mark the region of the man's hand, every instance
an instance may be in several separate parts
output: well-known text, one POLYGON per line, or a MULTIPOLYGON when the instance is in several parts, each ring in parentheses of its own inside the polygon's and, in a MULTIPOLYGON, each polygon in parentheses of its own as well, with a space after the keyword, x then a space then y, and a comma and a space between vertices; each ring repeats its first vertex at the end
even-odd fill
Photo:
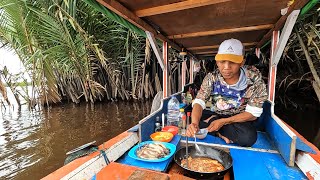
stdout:
POLYGON ((194 137, 194 135, 197 134, 195 133, 199 131, 199 126, 197 124, 193 123, 191 123, 188 127, 187 129, 186 136, 190 137, 194 137))
POLYGON ((222 126, 226 124, 224 119, 219 119, 215 120, 212 122, 210 124, 207 128, 209 132, 218 131, 222 126))

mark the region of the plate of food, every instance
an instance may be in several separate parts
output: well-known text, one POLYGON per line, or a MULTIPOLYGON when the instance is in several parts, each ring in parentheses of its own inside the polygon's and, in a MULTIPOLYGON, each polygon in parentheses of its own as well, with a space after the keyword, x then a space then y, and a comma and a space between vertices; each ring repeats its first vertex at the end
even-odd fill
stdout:
POLYGON ((170 143, 162 142, 148 141, 146 141, 139 144, 138 144, 131 149, 128 154, 131 158, 142 161, 151 162, 161 162, 166 160, 170 158, 174 154, 176 150, 176 146, 170 143))
POLYGON ((169 132, 156 132, 152 134, 151 133, 150 137, 153 141, 168 142, 170 142, 172 140, 173 136, 173 134, 169 132))

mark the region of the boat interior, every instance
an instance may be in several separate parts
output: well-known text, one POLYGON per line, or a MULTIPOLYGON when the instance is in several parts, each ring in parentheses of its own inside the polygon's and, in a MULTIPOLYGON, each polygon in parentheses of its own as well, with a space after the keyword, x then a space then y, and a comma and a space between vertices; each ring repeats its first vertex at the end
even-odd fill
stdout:
MULTIPOLYGON (((216 148, 230 153, 233 162, 231 170, 222 179, 306 179, 307 177, 295 163, 297 155, 302 152, 307 152, 315 156, 319 155, 319 151, 277 117, 272 115, 272 107, 270 102, 264 103, 264 111, 261 117, 257 120, 256 127, 259 129, 257 142, 251 147, 242 147, 235 144, 227 144, 220 138, 215 136, 209 135, 205 138, 196 140, 200 146, 206 146, 216 148)), ((159 109, 143 119, 134 127, 99 146, 99 150, 87 156, 77 159, 73 161, 44 178, 45 179, 59 178, 64 179, 77 179, 85 177, 85 179, 146 179, 150 178, 171 179, 203 179, 200 177, 195 177, 187 173, 173 161, 173 156, 164 162, 146 162, 131 158, 128 154, 131 148, 135 146, 138 142, 151 141, 150 136, 154 131, 156 118, 167 111, 167 103, 170 98, 164 98, 159 109)), ((186 145, 186 138, 176 134, 170 143, 176 145, 178 149, 186 145)), ((194 146, 194 138, 189 138, 189 146, 194 146)), ((180 97, 181 92, 174 95, 180 97)), ((190 108, 186 105, 186 112, 190 108)))

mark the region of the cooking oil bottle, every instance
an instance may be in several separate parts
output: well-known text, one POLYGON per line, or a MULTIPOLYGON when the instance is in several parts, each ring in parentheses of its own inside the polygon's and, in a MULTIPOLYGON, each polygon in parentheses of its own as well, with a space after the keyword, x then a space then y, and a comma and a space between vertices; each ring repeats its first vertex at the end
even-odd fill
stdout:
POLYGON ((178 126, 179 130, 179 134, 182 135, 186 134, 185 133, 185 129, 184 125, 186 122, 186 115, 183 108, 180 109, 179 120, 178 126))

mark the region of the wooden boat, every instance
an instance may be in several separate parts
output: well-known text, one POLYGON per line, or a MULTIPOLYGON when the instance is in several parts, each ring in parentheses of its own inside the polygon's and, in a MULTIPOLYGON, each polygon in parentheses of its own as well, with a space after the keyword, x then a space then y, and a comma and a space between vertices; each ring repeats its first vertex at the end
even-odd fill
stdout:
MULTIPOLYGON (((263 130, 258 132, 258 140, 252 147, 248 148, 226 143, 219 138, 209 135, 199 143, 203 145, 226 149, 231 155, 233 159, 233 171, 227 174, 224 179, 287 179, 320 179, 320 153, 318 149, 287 124, 274 114, 275 83, 278 63, 294 24, 298 17, 303 15, 319 1, 296 0, 287 8, 287 0, 270 1, 258 0, 188 0, 184 1, 174 0, 165 0, 161 1, 153 0, 146 1, 142 0, 131 1, 127 0, 86 0, 87 3, 95 7, 124 25, 146 35, 151 43, 154 52, 163 71, 163 98, 160 108, 140 121, 138 125, 106 142, 99 146, 99 150, 91 154, 77 159, 50 174, 42 179, 170 179, 189 179, 173 162, 171 158, 164 162, 158 163, 140 162, 128 156, 128 151, 139 142, 147 141, 154 129, 155 119, 163 113, 167 113, 167 105, 169 98, 167 71, 168 55, 168 45, 180 51, 184 48, 190 57, 190 67, 193 67, 193 61, 201 56, 214 56, 214 51, 222 40, 233 37, 242 41, 248 49, 256 46, 256 55, 259 56, 260 49, 267 41, 271 39, 271 55, 268 84, 269 97, 264 106, 263 114, 258 121, 263 130), (163 49, 161 54, 156 38, 163 42, 163 49), (285 11, 284 15, 280 15, 280 10, 285 11)), ((186 86, 186 62, 182 62, 181 87, 190 86, 193 82, 193 69, 190 70, 190 81, 186 86)), ((171 143, 178 146, 185 142, 180 136, 175 136, 171 143)), ((181 92, 174 95, 180 98, 181 92)))

